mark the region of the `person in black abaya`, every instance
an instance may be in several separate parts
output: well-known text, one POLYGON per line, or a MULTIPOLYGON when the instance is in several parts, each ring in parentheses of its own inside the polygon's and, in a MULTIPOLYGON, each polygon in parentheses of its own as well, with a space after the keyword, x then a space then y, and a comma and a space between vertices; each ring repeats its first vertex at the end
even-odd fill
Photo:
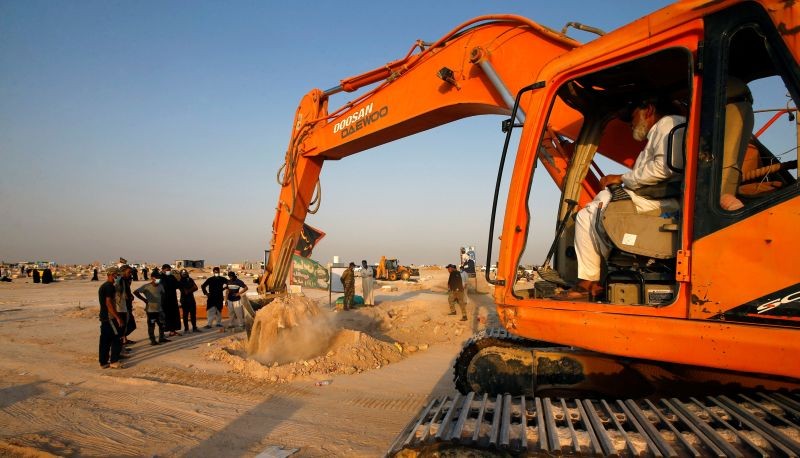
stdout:
POLYGON ((52 271, 49 267, 45 269, 44 270, 42 276, 42 280, 41 278, 43 284, 48 284, 53 282, 53 275, 52 271))
POLYGON ((40 283, 40 274, 38 268, 34 269, 33 270, 32 274, 33 282, 34 283, 40 283))
POLYGON ((178 279, 172 274, 170 265, 164 264, 162 267, 160 284, 163 286, 164 292, 162 298, 162 308, 165 315, 165 328, 169 336, 177 336, 182 335, 178 332, 181 328, 181 320, 177 292, 181 288, 178 279))
POLYGON ((192 332, 196 333, 201 332, 197 327, 196 322, 196 302, 194 297, 194 293, 198 288, 194 280, 189 275, 188 271, 184 269, 180 273, 181 277, 179 281, 181 293, 181 307, 183 311, 183 317, 184 333, 190 333, 189 322, 191 320, 192 332))

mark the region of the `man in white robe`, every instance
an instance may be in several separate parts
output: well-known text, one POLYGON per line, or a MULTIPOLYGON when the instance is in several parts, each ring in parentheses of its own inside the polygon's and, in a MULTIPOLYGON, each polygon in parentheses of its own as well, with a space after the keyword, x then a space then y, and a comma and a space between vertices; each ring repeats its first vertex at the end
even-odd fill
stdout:
POLYGON ((658 210, 664 213, 676 212, 680 206, 676 199, 653 200, 637 195, 636 190, 643 186, 653 185, 671 178, 675 173, 666 165, 666 157, 669 132, 675 126, 686 121, 683 116, 671 115, 668 101, 651 98, 642 100, 633 107, 631 123, 634 139, 641 141, 647 140, 646 145, 637 158, 631 170, 621 175, 607 175, 601 178, 600 184, 603 189, 576 215, 575 244, 578 266, 578 281, 575 288, 552 297, 557 300, 571 300, 576 301, 587 300, 602 293, 602 286, 600 280, 602 257, 607 256, 607 248, 600 240, 593 222, 611 199, 611 193, 604 188, 613 184, 622 184, 636 207, 637 212, 642 213, 658 210))
POLYGON ((368 306, 375 306, 374 297, 374 290, 373 269, 367 265, 366 260, 362 260, 362 267, 360 272, 362 284, 362 293, 364 300, 364 304, 368 306))

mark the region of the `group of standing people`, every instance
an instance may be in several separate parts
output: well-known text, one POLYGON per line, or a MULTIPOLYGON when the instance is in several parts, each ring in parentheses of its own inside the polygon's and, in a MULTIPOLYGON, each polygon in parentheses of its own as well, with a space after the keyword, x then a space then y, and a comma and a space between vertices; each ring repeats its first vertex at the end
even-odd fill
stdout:
MULTIPOLYGON (((341 276, 341 282, 344 289, 343 306, 343 310, 348 310, 353 309, 355 293, 355 279, 356 275, 355 270, 356 265, 351 261, 341 276)), ((362 266, 358 274, 361 278, 362 292, 365 306, 375 306, 374 295, 374 273, 372 268, 367 264, 366 260, 362 260, 362 266)))
MULTIPOLYGON (((179 278, 172 274, 171 265, 164 264, 160 273, 155 267, 149 276, 149 282, 131 292, 131 284, 135 270, 131 266, 111 267, 106 270, 107 281, 99 287, 100 317, 101 322, 99 352, 99 361, 102 368, 122 368, 120 360, 126 357, 125 352, 131 349, 124 346, 136 343, 126 337, 137 328, 132 310, 134 297, 145 303, 150 344, 155 345, 170 342, 167 337, 181 336, 181 317, 184 333, 202 332, 197 326, 195 292, 199 288, 186 269, 180 271, 179 278), (157 339, 154 332, 157 325, 159 334, 157 339)), ((228 280, 220 276, 219 268, 214 267, 214 275, 201 284, 203 293, 208 296, 208 329, 216 320, 216 326, 222 327, 221 318, 222 303, 226 289, 231 323, 234 329, 244 326, 244 318, 240 298, 249 288, 232 272, 228 273, 228 280)), ((147 272, 143 270, 143 276, 147 279, 147 272)))
MULTIPOLYGON (((452 263, 446 266, 449 273, 448 282, 448 302, 450 309, 449 315, 457 315, 455 305, 458 304, 462 315, 461 321, 467 321, 466 305, 467 301, 466 287, 468 278, 475 273, 474 261, 468 256, 464 256, 466 251, 462 248, 462 265, 460 271, 452 263)), ((343 272, 340 280, 344 288, 342 309, 346 311, 353 308, 355 290, 356 266, 354 262, 350 262, 348 266, 343 272)), ((370 306, 375 305, 374 296, 374 286, 373 269, 367 264, 366 260, 362 260, 362 265, 358 274, 361 278, 364 304, 370 306)))
MULTIPOLYGON (((48 266, 40 271, 37 267, 32 268, 20 267, 21 276, 26 276, 32 278, 33 283, 40 284, 38 283, 47 284, 54 282, 53 270, 48 266)), ((2 275, 0 275, 0 280, 10 282, 12 281, 9 269, 3 269, 2 275)))
POLYGON ((166 335, 170 337, 180 336, 181 324, 181 308, 183 312, 183 329, 184 333, 195 332, 201 332, 196 326, 196 302, 193 294, 198 288, 194 280, 189 275, 187 270, 181 270, 179 277, 173 276, 170 264, 163 264, 161 273, 156 270, 150 275, 150 281, 136 290, 134 294, 145 303, 145 307, 148 314, 148 333, 153 346, 168 340, 164 336, 166 335), (160 337, 157 342, 154 338, 153 327, 158 323, 160 337), (177 298, 180 291, 180 304, 177 298), (192 330, 188 326, 191 320, 192 330))

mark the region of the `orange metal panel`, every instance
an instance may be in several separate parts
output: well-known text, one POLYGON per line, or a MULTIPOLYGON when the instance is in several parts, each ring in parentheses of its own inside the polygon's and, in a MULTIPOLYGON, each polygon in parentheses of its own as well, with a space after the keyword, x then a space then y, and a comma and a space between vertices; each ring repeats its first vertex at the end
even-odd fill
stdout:
POLYGON ((703 366, 729 370, 776 375, 800 378, 800 339, 796 339, 797 331, 792 329, 734 324, 726 322, 663 318, 582 311, 556 310, 543 307, 515 307, 499 306, 498 310, 502 321, 507 328, 525 337, 575 346, 594 351, 628 357, 703 366))
POLYGON ((695 242, 692 254, 692 291, 693 301, 690 308, 691 317, 704 318, 716 315, 743 304, 800 282, 800 239, 796 236, 800 225, 800 198, 795 198, 744 219, 740 222, 709 235, 695 242))

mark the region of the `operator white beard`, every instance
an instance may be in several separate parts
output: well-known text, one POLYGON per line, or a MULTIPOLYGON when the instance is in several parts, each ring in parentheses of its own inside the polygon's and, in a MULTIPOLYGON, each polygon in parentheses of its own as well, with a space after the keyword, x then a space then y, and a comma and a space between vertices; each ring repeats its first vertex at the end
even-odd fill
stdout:
POLYGON ((647 137, 648 130, 647 126, 646 121, 640 113, 634 123, 633 132, 633 138, 637 141, 644 141, 647 137))

